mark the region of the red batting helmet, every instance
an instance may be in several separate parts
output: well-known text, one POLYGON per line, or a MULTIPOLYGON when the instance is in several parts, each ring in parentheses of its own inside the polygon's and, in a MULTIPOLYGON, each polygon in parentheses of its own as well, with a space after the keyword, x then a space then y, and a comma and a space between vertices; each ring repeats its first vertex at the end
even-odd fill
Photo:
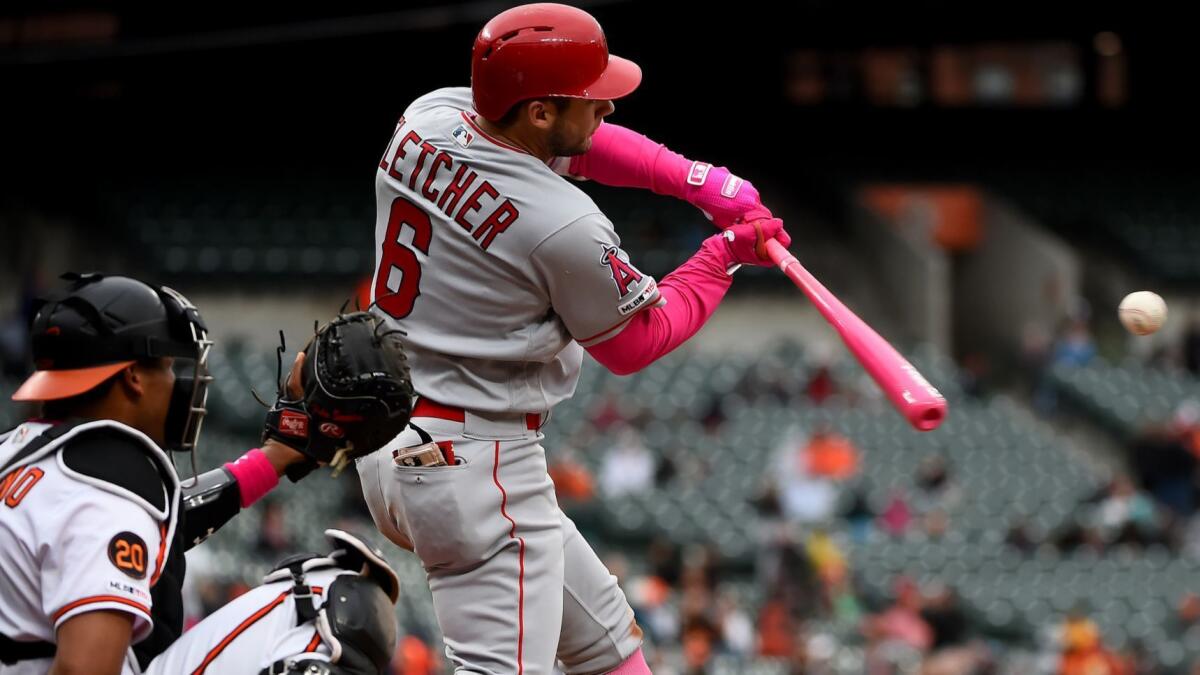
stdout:
POLYGON ((499 120, 518 102, 533 98, 555 96, 589 99, 608 100, 624 97, 635 90, 641 80, 641 68, 629 60, 610 55, 602 28, 590 14, 574 7, 551 3, 540 3, 520 6, 501 13, 486 24, 475 40, 472 63, 472 88, 476 110, 488 120, 499 120))

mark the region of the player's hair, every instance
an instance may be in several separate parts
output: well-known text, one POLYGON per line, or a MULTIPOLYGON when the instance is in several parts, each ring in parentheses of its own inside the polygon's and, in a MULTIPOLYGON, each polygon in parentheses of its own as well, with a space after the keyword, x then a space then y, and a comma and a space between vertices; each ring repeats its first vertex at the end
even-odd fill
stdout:
MULTIPOLYGON (((123 376, 123 369, 87 391, 72 397, 61 399, 42 401, 40 417, 44 419, 57 421, 76 417, 87 407, 103 399, 111 390, 119 378, 123 376)), ((144 367, 152 368, 160 365, 163 360, 159 358, 138 359, 137 365, 144 367)))
POLYGON ((538 100, 553 103, 559 111, 563 110, 570 106, 574 99, 570 97, 562 97, 552 96, 550 97, 539 97, 522 100, 512 106, 497 123, 501 127, 508 127, 515 123, 527 103, 538 100))

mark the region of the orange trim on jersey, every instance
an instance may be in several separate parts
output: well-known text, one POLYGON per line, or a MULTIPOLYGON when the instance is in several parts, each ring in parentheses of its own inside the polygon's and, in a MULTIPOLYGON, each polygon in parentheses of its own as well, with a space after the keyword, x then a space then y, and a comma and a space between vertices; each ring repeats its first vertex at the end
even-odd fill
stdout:
POLYGON ((260 620, 281 604, 292 592, 288 590, 283 592, 269 603, 257 611, 238 625, 235 629, 224 638, 211 650, 207 654, 197 669, 193 671, 191 675, 200 675, 205 672, 207 668, 233 640, 248 629, 255 623, 260 620))
MULTIPOLYGON (((290 589, 283 592, 269 603, 247 618, 236 627, 211 650, 207 653, 205 658, 192 675, 202 675, 211 664, 229 645, 235 639, 276 608, 292 593, 290 589)), ((319 594, 323 593, 323 587, 314 586, 310 588, 313 593, 319 594)))
POLYGON ((89 604, 109 602, 121 604, 129 606, 144 612, 148 617, 151 613, 150 608, 135 601, 120 596, 104 595, 92 596, 77 600, 66 605, 53 614, 51 618, 51 623, 57 623, 60 618, 65 614, 81 606, 89 604))
POLYGON ((3 499, 3 503, 12 508, 17 507, 29 492, 44 475, 44 471, 36 467, 29 467, 21 475, 17 476, 25 467, 19 467, 10 476, 5 478, 3 485, 0 489, 0 495, 3 499))
POLYGON ((156 569, 150 580, 150 586, 154 587, 157 583, 164 569, 163 563, 167 545, 167 528, 165 524, 160 524, 160 544, 156 558, 156 569))
POLYGON ((523 154, 530 155, 528 151, 500 140, 490 135, 477 125, 473 118, 464 110, 461 114, 462 118, 480 135, 487 140, 503 148, 523 154))
POLYGON ((7 493, 9 489, 16 480, 17 476, 25 468, 22 466, 12 470, 4 477, 2 482, 0 482, 0 499, 2 499, 7 493))
POLYGON ((304 650, 307 654, 315 651, 321 642, 321 638, 319 630, 315 632, 313 637, 304 650))

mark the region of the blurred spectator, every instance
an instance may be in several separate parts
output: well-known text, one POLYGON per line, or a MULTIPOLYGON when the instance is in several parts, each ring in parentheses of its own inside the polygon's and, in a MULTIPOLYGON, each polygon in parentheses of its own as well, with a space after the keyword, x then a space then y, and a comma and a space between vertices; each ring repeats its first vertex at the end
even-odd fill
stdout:
POLYGON ((1129 476, 1119 475, 1111 482, 1107 496, 1096 506, 1096 522, 1106 540, 1115 543, 1123 543, 1148 544, 1156 536, 1159 522, 1153 502, 1143 493, 1138 490, 1129 476))
POLYGON ((805 387, 805 392, 810 401, 815 405, 820 406, 838 391, 832 374, 830 366, 826 364, 821 364, 815 370, 805 387))
POLYGON ((900 536, 906 532, 912 520, 912 512, 904 495, 903 491, 897 489, 891 493, 887 505, 877 519, 882 530, 892 536, 900 536))
POLYGON ((407 635, 399 640, 391 668, 393 675, 433 675, 442 672, 440 660, 435 652, 422 640, 418 637, 413 635, 407 635))
POLYGON ((1067 328, 1054 345, 1052 352, 1052 364, 1059 365, 1081 367, 1089 364, 1096 355, 1096 348, 1091 334, 1085 319, 1079 318, 1071 320, 1067 328))
POLYGON ((668 603, 672 593, 670 585, 659 576, 647 575, 634 578, 630 584, 628 598, 639 625, 653 641, 662 644, 669 644, 678 640, 680 633, 679 614, 668 603))
POLYGON ((987 384, 991 369, 986 354, 976 351, 967 354, 962 358, 959 379, 959 384, 964 394, 977 398, 981 397, 987 392, 987 384))
POLYGON ((1182 346, 1184 366, 1188 372, 1195 376, 1200 375, 1200 313, 1195 313, 1184 334, 1182 346))
POLYGON ((682 648, 684 660, 684 666, 683 675, 704 675, 709 672, 707 667, 713 654, 713 647, 718 635, 716 628, 706 620, 700 619, 692 622, 685 626, 682 635, 682 648))
POLYGON ((950 511, 961 501, 962 492, 952 475, 950 467, 945 457, 939 454, 931 454, 924 457, 917 470, 913 500, 914 511, 921 516, 937 511, 950 511))
POLYGON ((287 532, 286 521, 286 512, 279 500, 267 498, 263 500, 260 526, 256 548, 259 553, 273 561, 289 552, 293 548, 291 539, 287 532))
POLYGON ((15 315, 0 320, 0 375, 14 379, 21 379, 27 374, 29 366, 28 349, 29 341, 28 326, 24 321, 23 317, 15 315))
POLYGON ((669 454, 664 453, 660 458, 655 470, 654 481, 655 486, 660 487, 664 486, 677 476, 678 470, 674 461, 669 454))
POLYGON ((894 586, 895 599, 892 605, 881 613, 867 617, 864 629, 868 634, 878 636, 885 642, 896 641, 923 653, 932 647, 934 639, 933 629, 922 615, 922 601, 920 592, 914 581, 907 577, 901 576, 896 579, 894 586))
POLYGON ((680 550, 668 541, 663 539, 655 539, 650 543, 647 555, 647 562, 650 567, 651 574, 660 578, 666 583, 673 586, 679 583, 682 570, 682 556, 680 550))
POLYGON ((1181 597, 1176 606, 1173 617, 1167 623, 1168 633, 1177 639, 1181 639, 1190 631, 1200 625, 1200 596, 1194 591, 1188 591, 1181 597))
POLYGON ((34 272, 23 276, 17 296, 14 310, 10 316, 0 319, 0 376, 16 379, 22 379, 30 372, 29 339, 29 330, 36 312, 37 298, 42 295, 38 272, 34 272))
POLYGON ((605 453, 601 466, 599 480, 601 490, 606 497, 615 497, 625 494, 643 492, 653 487, 655 468, 654 458, 644 445, 639 433, 633 427, 625 426, 620 430, 616 444, 605 453))
POLYGON ((755 647, 755 636, 754 625, 750 617, 739 604, 734 596, 727 592, 720 595, 717 602, 717 616, 722 646, 725 650, 741 659, 748 658, 752 653, 755 647))
POLYGON ((811 437, 804 451, 809 475, 834 480, 845 480, 858 472, 859 452, 848 439, 835 432, 825 424, 817 428, 811 437))
POLYGON ((759 641, 758 646, 758 655, 768 657, 788 657, 795 651, 795 630, 790 613, 782 601, 775 599, 769 599, 762 607, 759 613, 758 628, 759 641))
POLYGON ((939 585, 929 592, 920 614, 933 631, 932 649, 936 650, 951 647, 963 646, 967 642, 971 629, 969 618, 963 610, 957 592, 949 586, 939 585))
POLYGON ((1037 547, 1037 541, 1031 530, 1027 517, 1022 515, 1016 518, 1007 533, 1005 540, 1006 544, 1023 553, 1027 554, 1032 552, 1037 547))
POLYGON ((575 451, 567 445, 553 454, 553 458, 548 467, 548 473, 555 486, 555 492, 559 501, 569 505, 573 503, 586 503, 593 498, 595 491, 591 474, 588 470, 577 458, 575 451))
POLYGON ((1197 458, 1186 445, 1189 430, 1185 427, 1177 430, 1167 426, 1157 425, 1146 428, 1131 441, 1129 449, 1129 458, 1143 485, 1159 501, 1180 516, 1190 516, 1195 510, 1195 480, 1197 465, 1197 458))
POLYGON ((706 432, 712 436, 719 433, 727 418, 725 410, 725 397, 717 396, 712 399, 707 409, 701 416, 700 421, 706 432))
POLYGON ((870 534, 875 515, 871 508, 865 488, 860 487, 853 492, 849 501, 840 516, 849 524, 851 535, 855 543, 861 544, 866 542, 870 534))
POLYGON ((1058 671, 1058 675, 1133 675, 1128 663, 1109 650, 1101 643, 1099 630, 1095 623, 1080 613, 1073 613, 1066 621, 1062 629, 1062 652, 1058 671))
POLYGON ((857 469, 857 451, 847 440, 825 428, 820 428, 806 443, 798 432, 785 435, 776 452, 776 488, 782 513, 787 520, 794 523, 826 523, 834 516, 838 492, 834 482, 854 473, 857 469))

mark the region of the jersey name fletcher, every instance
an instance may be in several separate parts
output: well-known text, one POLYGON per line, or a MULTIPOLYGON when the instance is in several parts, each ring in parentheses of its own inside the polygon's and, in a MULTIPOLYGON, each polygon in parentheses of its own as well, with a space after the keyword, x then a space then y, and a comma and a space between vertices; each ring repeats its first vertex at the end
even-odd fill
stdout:
POLYGON ((392 179, 406 184, 410 190, 424 198, 428 210, 439 210, 470 234, 482 249, 487 250, 498 236, 504 232, 518 220, 520 212, 510 199, 501 196, 489 180, 464 163, 456 162, 449 152, 437 148, 412 129, 405 131, 405 121, 402 117, 394 134, 404 134, 390 156, 381 160, 380 166, 392 179))

